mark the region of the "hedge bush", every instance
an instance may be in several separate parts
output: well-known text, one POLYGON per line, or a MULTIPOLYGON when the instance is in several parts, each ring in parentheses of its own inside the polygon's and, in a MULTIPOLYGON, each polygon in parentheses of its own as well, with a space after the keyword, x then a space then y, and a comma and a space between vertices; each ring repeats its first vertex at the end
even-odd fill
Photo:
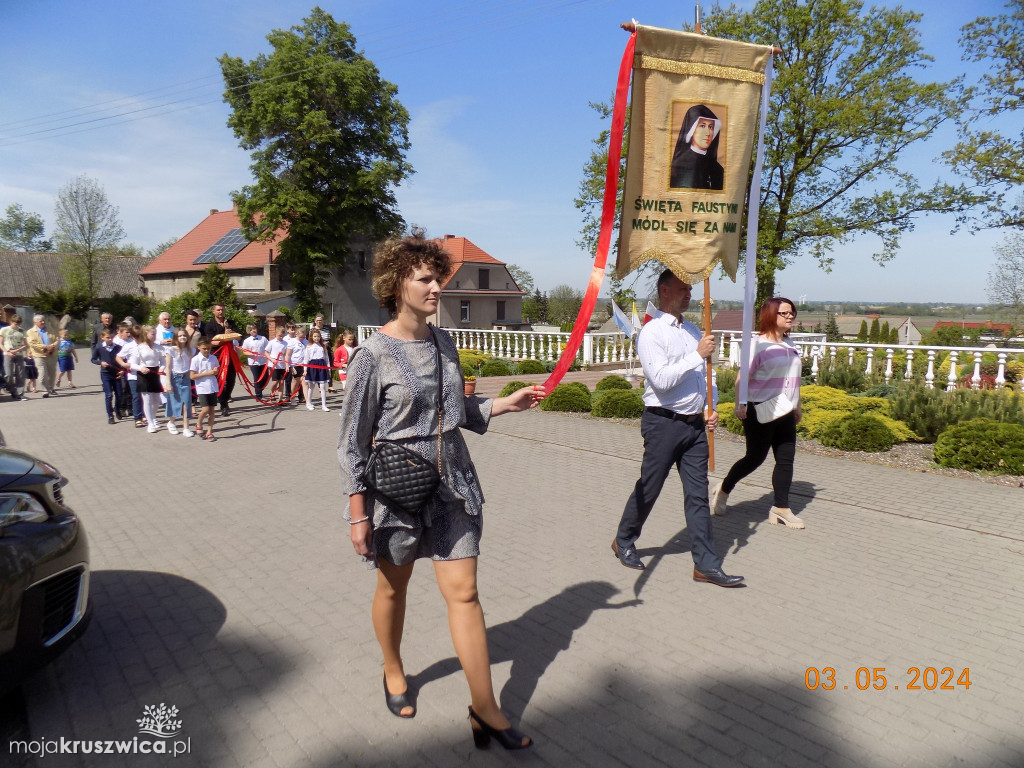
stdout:
POLYGON ((851 366, 844 360, 838 358, 834 367, 825 366, 819 369, 817 384, 823 386, 839 389, 848 392, 864 392, 869 385, 863 370, 856 365, 851 366))
POLYGON ((558 385, 540 404, 540 408, 545 411, 576 412, 590 412, 592 408, 591 394, 588 388, 580 382, 574 382, 558 385))
POLYGON ((475 376, 475 369, 466 363, 464 361, 461 365, 462 372, 464 377, 475 376))
POLYGON ((949 427, 939 435, 934 450, 935 461, 942 466, 970 470, 993 471, 1009 474, 1024 474, 1024 426, 1016 423, 1001 423, 987 418, 977 418, 949 427))
POLYGON ((818 439, 823 445, 849 451, 879 452, 889 450, 896 441, 896 437, 888 426, 879 417, 869 414, 847 414, 821 430, 818 439))
POLYGON ((460 362, 464 365, 468 365, 473 369, 477 369, 485 362, 492 357, 480 351, 463 349, 458 351, 460 362))
POLYGON ((595 387, 595 391, 610 390, 629 390, 633 389, 632 384, 623 377, 618 375, 608 375, 600 380, 595 387))
POLYGON ((640 418, 644 409, 644 405, 640 391, 632 388, 628 390, 620 389, 604 390, 600 397, 596 398, 592 408, 592 415, 609 418, 640 418))
POLYGON ((495 359, 491 359, 483 363, 479 369, 479 375, 483 377, 508 376, 512 374, 511 368, 503 361, 495 359))
POLYGON ((1022 423, 1024 419, 1024 397, 1019 392, 1008 390, 977 390, 963 389, 947 392, 940 387, 930 389, 909 383, 900 386, 898 391, 891 401, 891 416, 904 422, 926 442, 935 443, 939 435, 951 425, 979 418, 986 418, 1002 423, 1022 423))
POLYGON ((517 380, 513 380, 505 385, 500 392, 498 396, 501 397, 506 397, 525 387, 533 386, 531 383, 517 380))
POLYGON ((535 360, 523 360, 516 365, 516 374, 524 375, 531 374, 543 374, 548 372, 547 368, 542 362, 535 360))
POLYGON ((738 371, 730 367, 716 369, 714 373, 716 383, 720 397, 732 396, 728 393, 734 392, 738 373, 738 371))

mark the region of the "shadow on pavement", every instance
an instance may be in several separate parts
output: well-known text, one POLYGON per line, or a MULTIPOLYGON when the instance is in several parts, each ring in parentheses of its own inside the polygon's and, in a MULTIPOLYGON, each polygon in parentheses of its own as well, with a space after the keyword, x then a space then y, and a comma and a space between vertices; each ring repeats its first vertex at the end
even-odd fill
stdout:
MULTIPOLYGON (((573 585, 528 610, 518 618, 488 628, 488 639, 492 665, 512 661, 511 676, 499 694, 499 703, 506 713, 521 713, 528 705, 544 673, 559 654, 570 647, 573 633, 585 625, 594 611, 628 607, 640 604, 639 599, 613 603, 609 601, 620 591, 608 582, 591 581, 573 585)), ((462 670, 456 656, 435 663, 419 673, 408 677, 411 688, 418 691, 431 682, 462 670)))
MULTIPOLYGON (((414 720, 407 731, 393 741, 354 744, 349 749, 318 755, 313 764, 321 768, 379 766, 494 764, 632 767, 702 766, 720 768, 756 766, 824 768, 846 768, 917 763, 912 754, 885 754, 885 746, 877 743, 868 753, 833 728, 843 729, 827 714, 831 706, 820 691, 809 691, 802 685, 767 685, 736 673, 705 684, 654 682, 658 672, 639 680, 613 670, 553 697, 555 702, 534 710, 518 727, 535 740, 532 749, 507 754, 492 742, 489 756, 473 749, 469 723, 460 717, 454 725, 428 733, 414 720)), ((1024 755, 1024 741, 991 746, 984 756, 965 744, 961 753, 937 760, 932 757, 926 763, 937 768, 1018 768, 1024 755)))
MULTIPOLYGON (((231 764, 232 739, 252 738, 237 728, 240 713, 263 706, 259 700, 291 670, 271 643, 243 642, 222 631, 228 613, 219 599, 205 588, 180 576, 153 571, 93 571, 90 586, 94 612, 91 626, 81 639, 46 669, 29 678, 23 686, 32 739, 131 739, 140 734, 137 722, 148 705, 176 706, 182 725, 181 738, 189 737, 201 753, 180 764, 206 765, 231 764)), ((83 756, 48 755, 37 763, 42 766, 82 765, 83 756)), ((104 766, 138 764, 140 757, 104 755, 93 758, 104 766)), ((7 743, 0 746, 6 759, 7 743)))

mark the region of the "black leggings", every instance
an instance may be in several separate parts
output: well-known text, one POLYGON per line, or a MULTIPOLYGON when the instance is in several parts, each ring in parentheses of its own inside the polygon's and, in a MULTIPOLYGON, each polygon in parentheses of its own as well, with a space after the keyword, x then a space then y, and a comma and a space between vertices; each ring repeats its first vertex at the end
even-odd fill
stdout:
POLYGON ((775 500, 774 505, 779 508, 789 508, 789 493, 792 481, 795 452, 796 432, 795 412, 793 412, 766 424, 759 424, 753 404, 747 406, 747 418, 743 420, 746 438, 746 455, 732 466, 723 482, 722 491, 729 494, 739 481, 753 472, 764 462, 770 448, 774 452, 775 464, 772 479, 775 500))

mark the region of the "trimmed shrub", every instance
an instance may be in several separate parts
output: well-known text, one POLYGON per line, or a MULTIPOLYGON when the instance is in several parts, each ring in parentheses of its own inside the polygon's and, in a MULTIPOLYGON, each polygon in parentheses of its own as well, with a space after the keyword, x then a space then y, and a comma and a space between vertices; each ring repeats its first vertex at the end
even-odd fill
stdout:
POLYGON ((592 407, 592 415, 609 418, 640 418, 644 409, 642 396, 639 390, 612 389, 603 391, 592 407))
POLYGON ((885 414, 890 413, 890 404, 888 400, 878 397, 856 396, 835 388, 817 385, 802 386, 800 396, 802 409, 805 413, 809 410, 816 408, 827 410, 847 411, 856 413, 869 412, 879 412, 885 414))
POLYGON ((979 418, 987 418, 1002 423, 1021 423, 1024 419, 1024 398, 1020 393, 1006 389, 993 391, 962 389, 947 393, 940 387, 929 389, 908 383, 901 386, 892 401, 891 412, 892 416, 904 422, 926 442, 932 443, 951 425, 979 418))
POLYGON ((469 366, 474 369, 478 369, 482 364, 491 358, 491 356, 479 351, 462 349, 458 351, 459 358, 461 363, 469 366))
POLYGON ((462 372, 464 377, 475 376, 475 370, 468 364, 463 362, 461 365, 462 372))
POLYGON ((818 440, 824 445, 850 451, 879 452, 889 450, 896 441, 895 436, 886 424, 876 416, 868 414, 851 414, 843 417, 821 430, 818 440))
POLYGON ((883 398, 889 398, 895 395, 898 390, 898 386, 894 384, 880 384, 869 387, 867 391, 862 394, 866 397, 883 398))
POLYGON ((720 421, 731 434, 744 435, 745 431, 741 420, 737 418, 734 412, 735 403, 720 401, 717 409, 720 416, 720 421))
POLYGON ((738 370, 729 367, 719 368, 714 370, 715 378, 715 382, 718 388, 720 399, 724 394, 734 392, 737 380, 738 370))
POLYGON ((576 412, 586 413, 592 410, 591 392, 580 382, 571 383, 558 385, 540 404, 541 409, 547 411, 576 412))
POLYGON ((523 360, 517 364, 515 373, 520 375, 535 374, 543 374, 548 372, 548 368, 541 362, 537 360, 523 360))
POLYGON ((824 386, 838 389, 848 392, 862 392, 868 388, 868 382, 862 369, 848 365, 845 360, 837 360, 835 367, 825 367, 819 370, 817 384, 824 386))
POLYGON ((508 376, 512 374, 510 367, 504 362, 496 359, 485 361, 480 367, 479 372, 479 376, 485 377, 504 376, 508 376))
POLYGON ((610 390, 629 390, 633 389, 632 384, 623 377, 618 375, 608 375, 600 380, 595 387, 595 391, 610 390))
POLYGON ((531 383, 517 380, 515 380, 508 383, 503 387, 498 396, 501 397, 506 397, 523 388, 533 386, 531 383))
POLYGON ((978 418, 949 427, 939 435, 934 450, 935 461, 942 466, 970 470, 993 471, 1009 474, 1024 474, 1024 426, 1019 424, 1001 423, 987 418, 978 418))

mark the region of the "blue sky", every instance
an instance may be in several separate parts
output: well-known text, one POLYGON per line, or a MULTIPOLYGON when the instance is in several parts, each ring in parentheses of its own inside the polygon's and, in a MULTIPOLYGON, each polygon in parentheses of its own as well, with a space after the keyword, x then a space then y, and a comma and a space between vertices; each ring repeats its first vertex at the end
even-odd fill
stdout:
MULTIPOLYGON (((603 126, 587 102, 610 98, 627 35, 617 25, 632 18, 649 25, 676 28, 693 17, 693 2, 598 0, 466 0, 325 2, 320 6, 352 27, 360 48, 399 89, 399 98, 412 114, 410 161, 417 172, 397 192, 402 216, 436 236, 449 233, 467 237, 499 259, 528 268, 543 291, 562 283, 584 289, 593 257, 575 246, 581 220, 573 202, 592 140, 603 126)), ((62 185, 82 172, 99 180, 120 212, 128 239, 147 248, 188 231, 212 209, 230 207, 230 193, 249 181, 248 159, 229 130, 216 58, 224 53, 249 59, 268 50, 267 32, 299 24, 312 7, 312 0, 147 3, 138 1, 0 0, 5 36, 0 61, 0 211, 13 201, 41 214, 51 229, 55 196, 62 185)), ((929 217, 903 240, 901 255, 884 269, 870 259, 879 241, 867 236, 836 252, 836 267, 828 275, 804 257, 779 274, 777 288, 793 298, 880 301, 981 302, 999 232, 950 234, 953 218, 929 217)), ((979 15, 999 13, 1000 0, 905 2, 923 12, 922 37, 936 64, 925 76, 938 81, 965 71, 957 43, 960 26, 979 15)), ((948 129, 906 161, 925 185, 947 173, 933 159, 955 139, 948 129)), ((711 284, 714 297, 742 298, 742 284, 723 280, 711 284)))

